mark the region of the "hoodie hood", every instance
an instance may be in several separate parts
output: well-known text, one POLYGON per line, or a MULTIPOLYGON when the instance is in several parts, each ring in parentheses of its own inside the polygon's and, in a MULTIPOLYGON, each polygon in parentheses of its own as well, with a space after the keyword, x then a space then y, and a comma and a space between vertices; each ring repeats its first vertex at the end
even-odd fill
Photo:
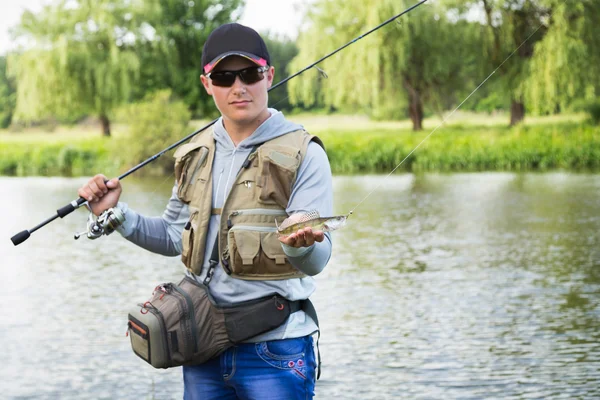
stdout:
MULTIPOLYGON (((286 120, 282 112, 272 108, 268 108, 271 116, 258 127, 250 136, 239 143, 237 147, 238 151, 248 150, 257 145, 280 136, 303 128, 303 126, 286 120)), ((220 117, 214 127, 213 133, 217 146, 217 151, 232 151, 235 147, 227 131, 225 130, 222 117, 220 117)))

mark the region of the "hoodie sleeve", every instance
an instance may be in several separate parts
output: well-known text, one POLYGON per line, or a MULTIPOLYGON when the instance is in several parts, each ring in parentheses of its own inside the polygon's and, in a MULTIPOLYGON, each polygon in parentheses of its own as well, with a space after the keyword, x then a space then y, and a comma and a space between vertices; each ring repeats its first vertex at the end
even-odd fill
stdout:
MULTIPOLYGON (((297 176, 286 211, 290 215, 299 212, 306 212, 312 210, 318 210, 320 215, 324 216, 333 215, 333 197, 332 176, 329 161, 323 147, 312 141, 308 146, 306 155, 299 168, 297 176)), ((308 275, 312 276, 318 274, 323 270, 330 258, 332 249, 331 233, 326 232, 323 242, 317 242, 309 247, 296 248, 282 244, 283 249, 292 265, 308 275)))
POLYGON ((182 253, 182 233, 185 225, 189 218, 189 210, 188 206, 179 200, 176 193, 177 187, 175 185, 165 211, 161 217, 145 217, 128 208, 127 204, 121 202, 117 205, 125 215, 126 220, 123 225, 118 228, 119 233, 129 241, 149 251, 167 256, 176 256, 182 253))

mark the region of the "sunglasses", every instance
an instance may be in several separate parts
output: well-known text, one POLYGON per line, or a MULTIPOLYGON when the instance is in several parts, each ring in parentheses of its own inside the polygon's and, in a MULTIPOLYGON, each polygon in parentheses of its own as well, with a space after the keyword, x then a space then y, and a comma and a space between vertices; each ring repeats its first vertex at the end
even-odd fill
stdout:
POLYGON ((253 84, 260 81, 264 78, 264 72, 268 71, 268 67, 264 66, 254 67, 255 66, 235 71, 220 71, 212 72, 206 75, 212 81, 213 85, 221 87, 231 87, 234 83, 238 75, 240 80, 246 84, 253 84))

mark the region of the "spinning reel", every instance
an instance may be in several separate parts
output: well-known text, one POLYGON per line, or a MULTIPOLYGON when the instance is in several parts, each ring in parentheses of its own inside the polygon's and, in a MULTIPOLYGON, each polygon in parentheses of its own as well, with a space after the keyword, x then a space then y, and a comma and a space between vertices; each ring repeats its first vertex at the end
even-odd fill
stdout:
POLYGON ((96 218, 88 204, 86 202, 86 206, 90 212, 88 217, 87 226, 87 230, 74 235, 75 241, 85 234, 88 238, 93 240, 98 238, 103 235, 109 235, 115 231, 125 221, 125 217, 121 210, 117 208, 109 208, 103 212, 96 218))

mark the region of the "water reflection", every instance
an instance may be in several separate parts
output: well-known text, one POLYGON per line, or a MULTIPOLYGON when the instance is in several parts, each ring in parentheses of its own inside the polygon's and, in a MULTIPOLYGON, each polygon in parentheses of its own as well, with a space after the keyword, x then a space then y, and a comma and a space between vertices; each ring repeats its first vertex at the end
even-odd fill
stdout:
MULTIPOLYGON (((395 175, 384 181, 379 176, 335 177, 336 213, 346 213, 369 193, 374 193, 356 209, 346 228, 334 233, 334 254, 328 267, 318 278, 318 289, 314 297, 322 323, 323 376, 317 387, 317 399, 474 398, 599 398, 600 326, 600 202, 600 176, 561 173, 541 174, 480 174, 395 175)), ((85 226, 84 211, 52 223, 15 249, 8 237, 49 217, 52 210, 69 202, 82 180, 45 178, 0 178, 3 205, 0 278, 6 285, 0 296, 5 304, 0 331, 5 350, 5 362, 0 363, 0 383, 7 398, 182 398, 180 370, 154 370, 132 355, 125 333, 125 315, 130 306, 148 297, 155 283, 177 280, 183 271, 178 259, 155 256, 115 236, 74 242, 71 235, 85 226)), ((171 181, 127 181, 125 199, 138 211, 155 215, 161 213, 170 191, 171 181)))

